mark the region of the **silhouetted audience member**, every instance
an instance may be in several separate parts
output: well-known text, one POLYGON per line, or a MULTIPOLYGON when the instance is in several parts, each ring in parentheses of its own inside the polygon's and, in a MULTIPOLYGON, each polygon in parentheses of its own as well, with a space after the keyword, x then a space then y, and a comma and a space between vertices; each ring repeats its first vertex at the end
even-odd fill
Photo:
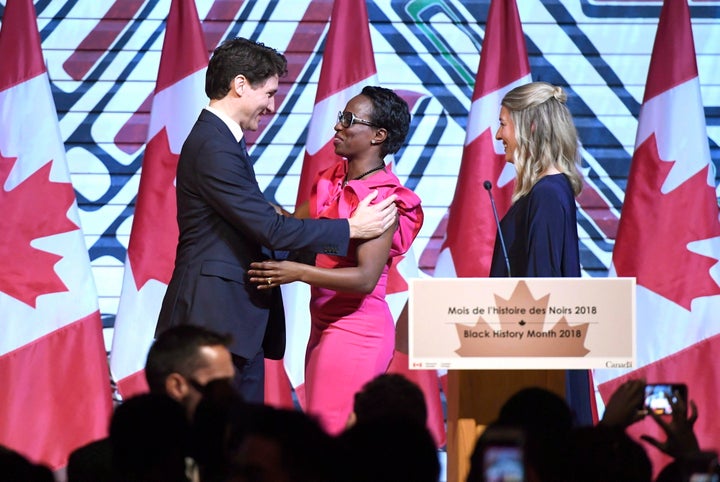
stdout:
POLYGON ((594 426, 578 427, 571 431, 569 442, 570 451, 567 460, 568 473, 567 478, 568 482, 572 481, 593 482, 652 482, 652 465, 643 447, 637 442, 633 440, 620 428, 600 425, 594 426))
POLYGON ((663 468, 656 479, 656 482, 703 482, 720 480, 720 467, 718 463, 718 456, 717 452, 711 451, 698 451, 698 452, 677 457, 663 468))
POLYGON ((207 383, 203 390, 203 396, 196 408, 192 423, 191 454, 197 465, 199 478, 203 482, 224 482, 229 475, 229 463, 227 446, 231 432, 240 433, 240 427, 237 423, 244 423, 246 406, 240 393, 230 381, 223 379, 217 379, 207 383))
POLYGON ((151 393, 165 393, 181 403, 185 408, 190 420, 202 395, 203 387, 210 381, 218 379, 232 380, 234 375, 234 367, 232 363, 232 357, 228 348, 231 342, 229 335, 223 335, 199 326, 189 325, 180 325, 161 332, 149 350, 145 367, 145 376, 151 393))
POLYGON ((668 400, 672 410, 669 421, 665 418, 651 411, 647 413, 658 425, 665 435, 665 440, 659 440, 649 435, 641 435, 641 438, 662 452, 672 457, 673 461, 666 465, 657 476, 657 482, 688 482, 693 480, 717 480, 720 475, 720 467, 718 467, 718 456, 716 452, 702 450, 694 432, 694 425, 698 417, 697 405, 690 399, 689 404, 689 414, 686 401, 681 397, 668 400), (716 479, 710 479, 714 475, 716 479), (703 479, 701 475, 708 478, 703 479))
POLYGON ((598 425, 624 429, 647 416, 652 418, 665 435, 665 441, 646 434, 639 437, 674 459, 662 469, 656 478, 656 482, 689 482, 693 475, 718 476, 719 472, 717 457, 717 453, 710 451, 701 451, 693 428, 698 416, 696 404, 691 399, 689 414, 686 401, 681 397, 672 397, 667 401, 672 409, 672 415, 668 418, 642 408, 645 395, 645 379, 628 379, 614 391, 606 405, 602 420, 598 425))
POLYGON ((353 411, 348 420, 348 427, 358 423, 388 418, 406 418, 422 425, 426 425, 427 419, 427 408, 423 392, 417 385, 403 375, 386 373, 378 376, 365 384, 354 396, 353 411))
MULTIPOLYGON (((523 446, 526 481, 549 482, 563 481, 565 477, 565 462, 568 452, 567 441, 570 431, 573 427, 573 419, 571 409, 562 397, 546 389, 538 387, 529 387, 516 392, 503 405, 497 418, 491 425, 495 429, 519 430, 523 435, 523 446)), ((496 432, 486 430, 479 438, 471 458, 471 466, 468 481, 482 481, 483 450, 488 438, 496 432)))
POLYGON ((525 434, 526 440, 526 459, 530 469, 534 471, 540 481, 545 482, 550 482, 563 479, 564 464, 559 462, 565 459, 567 448, 567 437, 573 427, 573 416, 570 408, 564 399, 558 395, 546 389, 538 387, 530 387, 521 390, 509 398, 501 408, 496 422, 500 425, 521 428, 525 434))
MULTIPOLYGON (((228 347, 231 340, 229 336, 219 334, 199 326, 181 325, 170 329, 160 334, 149 349, 144 372, 151 393, 167 395, 181 403, 185 410, 186 416, 191 419, 207 383, 219 379, 228 381, 232 380, 234 368, 228 347)), ((69 458, 67 469, 67 482, 108 482, 112 480, 112 453, 108 437, 88 444, 73 451, 69 458)))
POLYGON ((51 470, 45 465, 33 463, 23 455, 18 452, 6 447, 0 446, 0 479, 4 482, 54 482, 54 476, 51 470))
POLYGON ((500 425, 496 423, 491 423, 486 427, 481 436, 477 441, 470 460, 471 466, 465 482, 510 481, 528 481, 535 482, 537 478, 532 470, 528 466, 526 459, 526 437, 524 431, 519 428, 500 425))
POLYGON ((346 482, 438 482, 440 475, 440 464, 436 445, 430 432, 425 425, 404 417, 385 417, 354 424, 338 436, 340 455, 337 466, 338 473, 335 480, 346 482))
POLYGON ((76 449, 70 454, 66 470, 67 482, 110 482, 112 479, 112 450, 110 445, 109 438, 103 438, 89 443, 76 449))
POLYGON ((111 419, 109 440, 112 450, 113 482, 187 482, 186 467, 190 429, 189 423, 183 406, 165 394, 147 393, 130 398, 117 407, 111 419))
POLYGON ((511 479, 532 482, 652 482, 653 469, 649 454, 643 446, 626 432, 626 428, 649 415, 665 434, 664 441, 644 433, 640 438, 674 459, 661 470, 654 482, 687 482, 720 480, 720 466, 717 452, 702 450, 693 429, 698 416, 696 404, 680 396, 668 397, 671 415, 662 415, 644 408, 646 382, 642 378, 627 380, 615 390, 606 404, 602 419, 596 426, 574 427, 571 410, 561 397, 543 388, 527 388, 519 391, 504 403, 496 420, 490 424, 479 438, 471 458, 471 467, 466 482, 484 482, 488 480, 508 480, 485 477, 489 459, 498 461, 511 479), (523 457, 512 459, 509 455, 514 452, 509 447, 519 447, 523 457))
POLYGON ((230 472, 227 482, 253 482, 257 481, 290 482, 335 482, 333 471, 337 458, 335 454, 334 441, 320 426, 317 420, 300 411, 276 408, 265 405, 252 404, 234 412, 234 418, 231 422, 231 431, 226 448, 230 462, 230 472))

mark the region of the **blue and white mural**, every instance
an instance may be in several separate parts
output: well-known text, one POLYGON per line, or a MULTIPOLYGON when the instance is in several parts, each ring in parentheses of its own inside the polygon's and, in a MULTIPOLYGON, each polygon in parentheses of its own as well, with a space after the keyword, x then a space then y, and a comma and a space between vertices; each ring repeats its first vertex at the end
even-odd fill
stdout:
MULTIPOLYGON (((150 97, 154 88, 170 0, 40 0, 35 3, 43 47, 86 240, 104 314, 116 314, 149 117, 150 97)), ((517 0, 534 78, 565 86, 581 139, 586 190, 578 200, 583 274, 590 277, 607 275, 635 139, 637 124, 661 2, 593 0, 517 0)), ((481 50, 489 0, 367 0, 379 80, 383 86, 417 93, 409 144, 395 156, 395 171, 403 182, 422 197, 428 218, 414 249, 421 271, 431 276, 443 232, 439 227, 453 196, 462 153, 468 111, 481 50)), ((285 206, 294 206, 310 116, 312 112, 332 0, 197 0, 197 6, 209 51, 227 37, 243 36, 261 41, 287 54, 290 74, 283 80, 276 115, 269 117, 250 141, 258 179, 268 198, 285 206)), ((690 0, 698 68, 713 164, 720 162, 720 1, 690 0)), ((5 4, 0 2, 0 18, 5 4)))

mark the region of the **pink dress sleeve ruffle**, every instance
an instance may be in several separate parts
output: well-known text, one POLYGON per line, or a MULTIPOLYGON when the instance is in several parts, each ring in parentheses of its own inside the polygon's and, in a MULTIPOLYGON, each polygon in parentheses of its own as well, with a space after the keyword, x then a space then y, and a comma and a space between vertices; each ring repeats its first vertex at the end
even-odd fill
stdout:
POLYGON ((390 258, 406 253, 422 227, 424 216, 420 198, 411 190, 403 186, 389 167, 385 171, 380 171, 367 179, 349 181, 343 188, 342 184, 347 169, 346 162, 340 162, 320 173, 313 186, 310 198, 310 205, 311 213, 314 218, 349 218, 358 206, 359 202, 374 190, 378 190, 378 195, 370 204, 374 204, 393 194, 397 194, 398 220, 398 227, 394 235, 390 252, 390 258))

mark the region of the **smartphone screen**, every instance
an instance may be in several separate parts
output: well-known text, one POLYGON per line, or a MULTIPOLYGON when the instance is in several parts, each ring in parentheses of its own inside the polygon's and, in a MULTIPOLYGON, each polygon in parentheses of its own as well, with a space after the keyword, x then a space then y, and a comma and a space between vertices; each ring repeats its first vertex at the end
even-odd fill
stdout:
POLYGON ((645 386, 644 404, 645 409, 659 415, 667 415, 672 414, 672 404, 678 402, 678 397, 686 401, 687 399, 687 386, 682 384, 661 383, 663 384, 649 384, 645 386))
POLYGON ((499 445, 490 445, 485 448, 483 461, 484 467, 484 478, 485 482, 523 482, 525 479, 523 457, 523 452, 521 446, 499 445))

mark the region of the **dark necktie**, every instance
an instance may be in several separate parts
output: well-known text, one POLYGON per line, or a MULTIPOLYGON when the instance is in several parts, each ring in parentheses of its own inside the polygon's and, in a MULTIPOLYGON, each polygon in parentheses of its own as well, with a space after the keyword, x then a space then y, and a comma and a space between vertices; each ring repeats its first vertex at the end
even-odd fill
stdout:
POLYGON ((245 158, 249 160, 249 156, 248 153, 244 136, 243 136, 239 142, 239 145, 242 150, 243 154, 244 154, 245 158))

